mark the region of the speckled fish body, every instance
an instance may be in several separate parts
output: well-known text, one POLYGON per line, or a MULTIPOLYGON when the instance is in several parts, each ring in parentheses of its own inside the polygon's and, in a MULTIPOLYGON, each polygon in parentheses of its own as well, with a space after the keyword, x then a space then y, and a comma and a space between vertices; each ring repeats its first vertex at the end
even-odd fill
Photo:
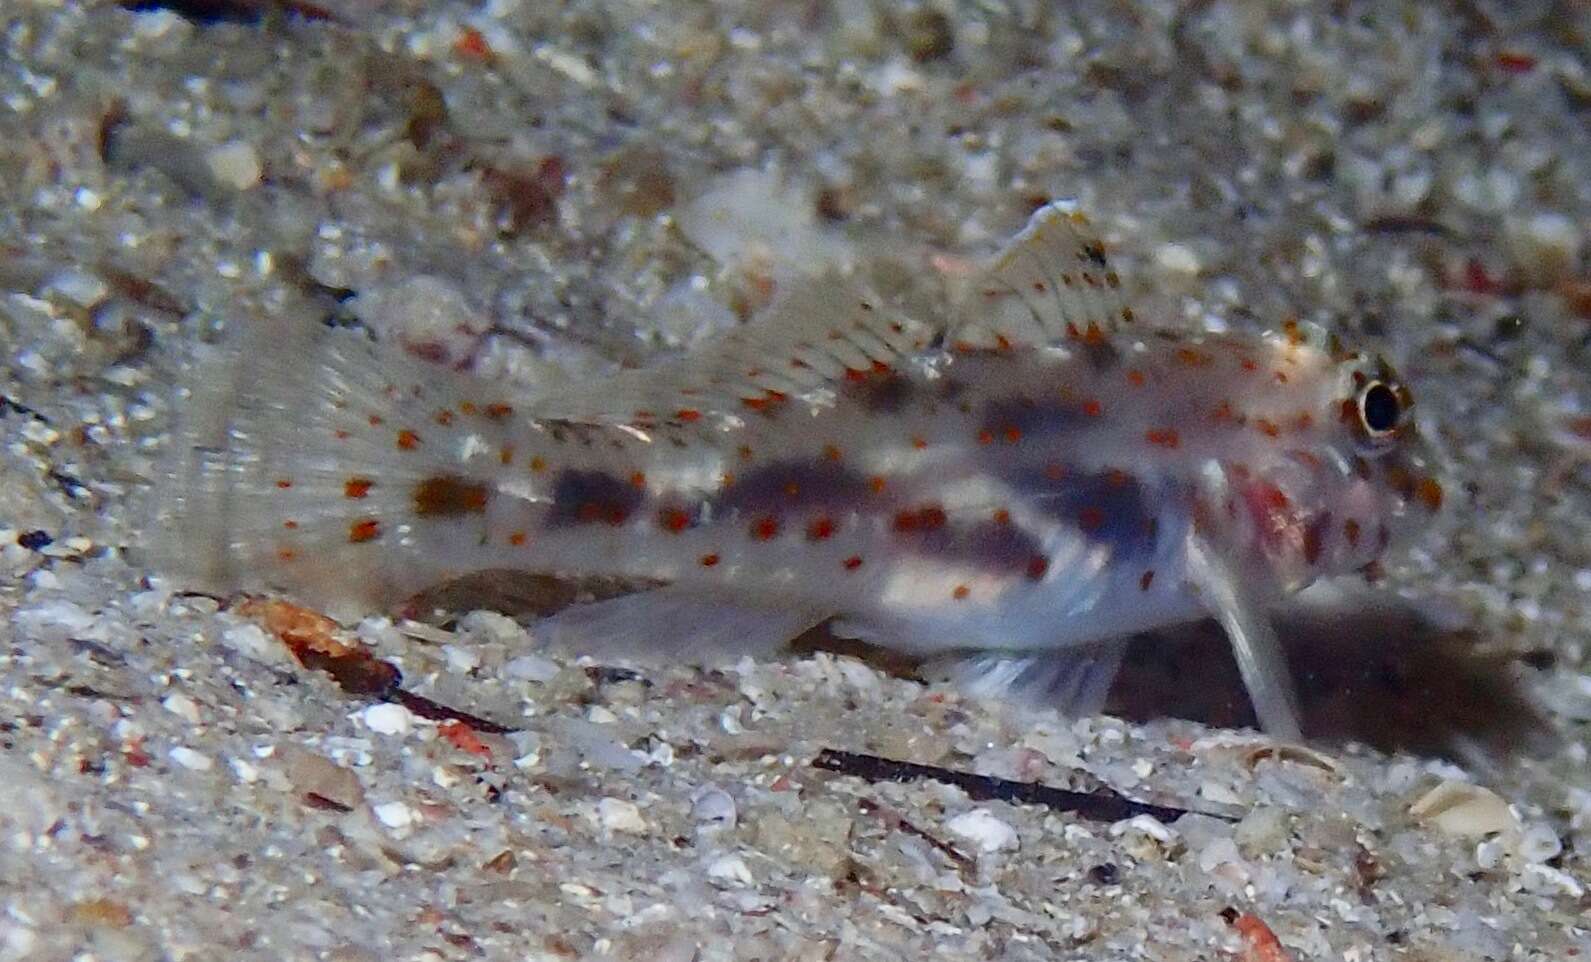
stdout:
MULTIPOLYGON (((762 650, 828 618, 875 642, 924 654, 971 648, 1013 658, 1074 649, 1214 613, 1232 633, 1264 634, 1261 608, 1319 577, 1371 566, 1405 525, 1438 505, 1441 492, 1414 455, 1407 394, 1383 364, 1295 327, 1261 337, 1141 332, 1115 294, 1118 281, 1076 217, 1050 206, 972 283, 953 320, 925 325, 839 279, 789 293, 766 316, 692 356, 559 396, 508 397, 499 386, 425 367, 346 331, 324 331, 288 349, 247 349, 200 387, 199 408, 154 511, 167 560, 217 586, 280 589, 317 603, 386 604, 456 574, 502 569, 570 576, 612 576, 666 586, 555 617, 546 632, 588 636, 587 647, 644 648, 669 631, 686 636, 675 648, 762 650)), ((1290 724, 1277 701, 1274 728, 1290 724)))

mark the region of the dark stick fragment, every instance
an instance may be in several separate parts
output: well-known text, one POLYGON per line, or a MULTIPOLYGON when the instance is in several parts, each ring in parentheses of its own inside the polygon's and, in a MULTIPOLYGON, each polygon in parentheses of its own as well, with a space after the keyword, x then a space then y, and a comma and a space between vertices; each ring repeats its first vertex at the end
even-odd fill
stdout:
MULTIPOLYGON (((824 749, 811 762, 812 767, 874 781, 908 782, 920 779, 934 780, 960 788, 971 798, 978 801, 993 800, 1040 805, 1096 821, 1115 822, 1141 815, 1149 815, 1163 822, 1172 822, 1192 811, 1185 809, 1139 802, 1110 791, 1089 793, 1066 790, 1036 783, 1016 781, 889 759, 871 755, 824 749)), ((1230 816, 1200 812, 1229 821, 1237 820, 1230 816)))
POLYGON ((476 731, 492 734, 505 734, 518 730, 512 727, 503 725, 437 702, 425 697, 406 690, 399 689, 388 695, 386 700, 396 702, 416 715, 434 721, 452 721, 461 723, 476 731))
POLYGON ((891 828, 919 838, 947 857, 960 868, 965 869, 973 867, 973 860, 948 843, 936 837, 912 823, 898 812, 872 799, 862 798, 858 804, 865 813, 877 815, 891 828))

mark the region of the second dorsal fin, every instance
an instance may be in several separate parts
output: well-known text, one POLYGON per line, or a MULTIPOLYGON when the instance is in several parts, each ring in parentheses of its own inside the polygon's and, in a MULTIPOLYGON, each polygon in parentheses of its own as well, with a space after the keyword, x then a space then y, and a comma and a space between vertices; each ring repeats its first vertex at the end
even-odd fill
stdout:
POLYGON ((1063 344, 1068 341, 1095 342, 1133 324, 1133 314, 1120 295, 1120 279, 1108 262, 1102 243, 1093 235, 1085 216, 1060 203, 1050 203, 1036 210, 1025 227, 967 284, 947 333, 950 345, 958 347, 1001 348, 1016 345, 1063 344))
POLYGON ((833 275, 810 279, 784 295, 752 322, 719 335, 687 355, 648 368, 622 372, 587 389, 538 399, 536 416, 581 422, 623 424, 642 429, 658 425, 733 426, 746 416, 792 401, 816 402, 824 391, 846 380, 870 376, 895 367, 910 355, 930 345, 937 331, 892 309, 855 283, 833 275))

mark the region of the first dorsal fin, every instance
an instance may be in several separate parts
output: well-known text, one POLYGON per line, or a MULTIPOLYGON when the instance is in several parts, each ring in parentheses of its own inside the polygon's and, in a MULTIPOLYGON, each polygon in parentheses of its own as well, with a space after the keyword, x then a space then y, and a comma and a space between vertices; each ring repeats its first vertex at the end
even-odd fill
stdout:
POLYGON ((891 370, 932 342, 937 331, 887 306, 880 298, 843 277, 829 276, 809 279, 776 300, 766 312, 748 324, 721 334, 688 355, 648 368, 622 372, 588 389, 539 399, 534 413, 540 417, 591 423, 623 424, 643 429, 658 425, 732 426, 747 416, 791 401, 820 402, 838 383, 891 370))
POLYGON ((1131 325, 1135 317, 1120 295, 1120 279, 1108 262, 1102 243, 1094 236, 1084 215, 1060 203, 1049 203, 1035 211, 1026 226, 969 282, 957 307, 957 316, 948 329, 949 344, 959 348, 1003 348, 1015 345, 1063 344, 1069 341, 1096 342, 1131 325))

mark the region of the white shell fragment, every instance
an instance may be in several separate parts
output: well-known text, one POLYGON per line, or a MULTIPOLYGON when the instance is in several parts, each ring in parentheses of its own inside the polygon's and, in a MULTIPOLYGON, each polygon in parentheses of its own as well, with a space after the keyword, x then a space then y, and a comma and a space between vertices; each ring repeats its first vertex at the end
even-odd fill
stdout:
POLYGON ((411 729, 413 718, 412 713, 402 705, 390 703, 380 703, 366 708, 361 714, 364 724, 374 732, 386 735, 399 735, 407 733, 411 729))
POLYGON ((1409 813, 1415 818, 1449 835, 1464 838, 1476 838, 1505 833, 1518 833, 1521 829, 1520 821, 1505 800, 1490 790, 1473 784, 1446 779, 1423 795, 1409 807, 1409 813))
POLYGON ((637 834, 647 831, 648 825, 635 804, 626 800, 608 797, 600 800, 597 806, 598 819, 603 828, 610 831, 637 834))
POLYGON ((992 814, 988 809, 980 808, 958 815, 946 823, 946 828, 952 833, 972 843, 984 854, 1004 850, 1015 850, 1019 844, 1017 832, 1011 825, 992 814))

